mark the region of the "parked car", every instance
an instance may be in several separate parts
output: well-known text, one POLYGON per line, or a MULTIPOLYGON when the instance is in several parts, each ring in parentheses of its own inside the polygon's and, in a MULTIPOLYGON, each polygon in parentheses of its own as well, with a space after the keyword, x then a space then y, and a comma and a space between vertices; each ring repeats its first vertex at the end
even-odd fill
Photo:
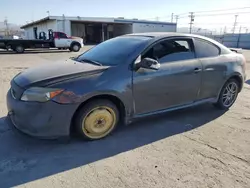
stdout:
POLYGON ((175 33, 146 33, 142 34, 133 34, 117 37, 106 41, 96 46, 77 57, 70 59, 65 62, 51 64, 29 69, 15 76, 11 82, 11 87, 7 95, 8 116, 16 128, 30 135, 48 138, 54 138, 69 135, 73 127, 84 139, 93 140, 105 137, 115 130, 119 122, 130 123, 135 119, 151 115, 188 107, 209 102, 221 109, 227 109, 231 107, 237 98, 238 93, 242 90, 244 81, 246 77, 245 70, 245 59, 242 54, 237 54, 216 41, 200 36, 175 33))

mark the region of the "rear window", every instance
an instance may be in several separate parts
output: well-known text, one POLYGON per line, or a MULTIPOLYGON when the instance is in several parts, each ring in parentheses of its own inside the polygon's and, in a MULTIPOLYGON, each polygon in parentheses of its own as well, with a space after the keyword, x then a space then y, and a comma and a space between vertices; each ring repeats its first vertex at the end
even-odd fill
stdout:
POLYGON ((211 43, 201 39, 197 39, 196 37, 195 42, 195 47, 197 55, 198 58, 215 57, 220 55, 220 49, 218 47, 211 43))

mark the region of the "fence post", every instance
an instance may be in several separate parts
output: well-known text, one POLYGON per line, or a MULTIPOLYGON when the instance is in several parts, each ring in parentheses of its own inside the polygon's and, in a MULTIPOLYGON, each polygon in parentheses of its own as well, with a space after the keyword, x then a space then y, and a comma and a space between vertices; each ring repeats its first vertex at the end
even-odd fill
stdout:
POLYGON ((241 35, 241 33, 239 33, 237 43, 237 48, 239 48, 240 39, 241 35))

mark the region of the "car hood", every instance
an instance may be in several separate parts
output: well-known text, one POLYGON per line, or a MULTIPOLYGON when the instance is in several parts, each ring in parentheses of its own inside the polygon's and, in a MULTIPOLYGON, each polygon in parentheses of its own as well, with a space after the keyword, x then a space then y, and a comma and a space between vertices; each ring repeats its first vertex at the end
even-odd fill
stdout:
POLYGON ((23 88, 27 88, 35 85, 36 86, 43 86, 53 84, 58 82, 75 78, 80 77, 96 74, 100 73, 109 68, 110 67, 104 66, 92 65, 92 64, 81 62, 77 62, 70 59, 63 62, 52 62, 51 64, 47 64, 33 68, 30 68, 20 73, 14 78, 14 82, 18 85, 23 88))

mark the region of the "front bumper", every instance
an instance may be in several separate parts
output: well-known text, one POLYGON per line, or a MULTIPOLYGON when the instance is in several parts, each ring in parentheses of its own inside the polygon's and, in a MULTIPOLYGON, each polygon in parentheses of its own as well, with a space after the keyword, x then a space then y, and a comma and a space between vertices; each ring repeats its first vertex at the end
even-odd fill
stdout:
POLYGON ((65 105, 56 103, 52 101, 44 102, 46 103, 30 102, 26 102, 14 99, 9 90, 7 94, 7 99, 8 117, 13 125, 19 130, 29 135, 42 138, 57 138, 67 136, 69 136, 70 132, 71 118, 72 120, 73 115, 77 108, 77 104, 69 104, 65 105))

